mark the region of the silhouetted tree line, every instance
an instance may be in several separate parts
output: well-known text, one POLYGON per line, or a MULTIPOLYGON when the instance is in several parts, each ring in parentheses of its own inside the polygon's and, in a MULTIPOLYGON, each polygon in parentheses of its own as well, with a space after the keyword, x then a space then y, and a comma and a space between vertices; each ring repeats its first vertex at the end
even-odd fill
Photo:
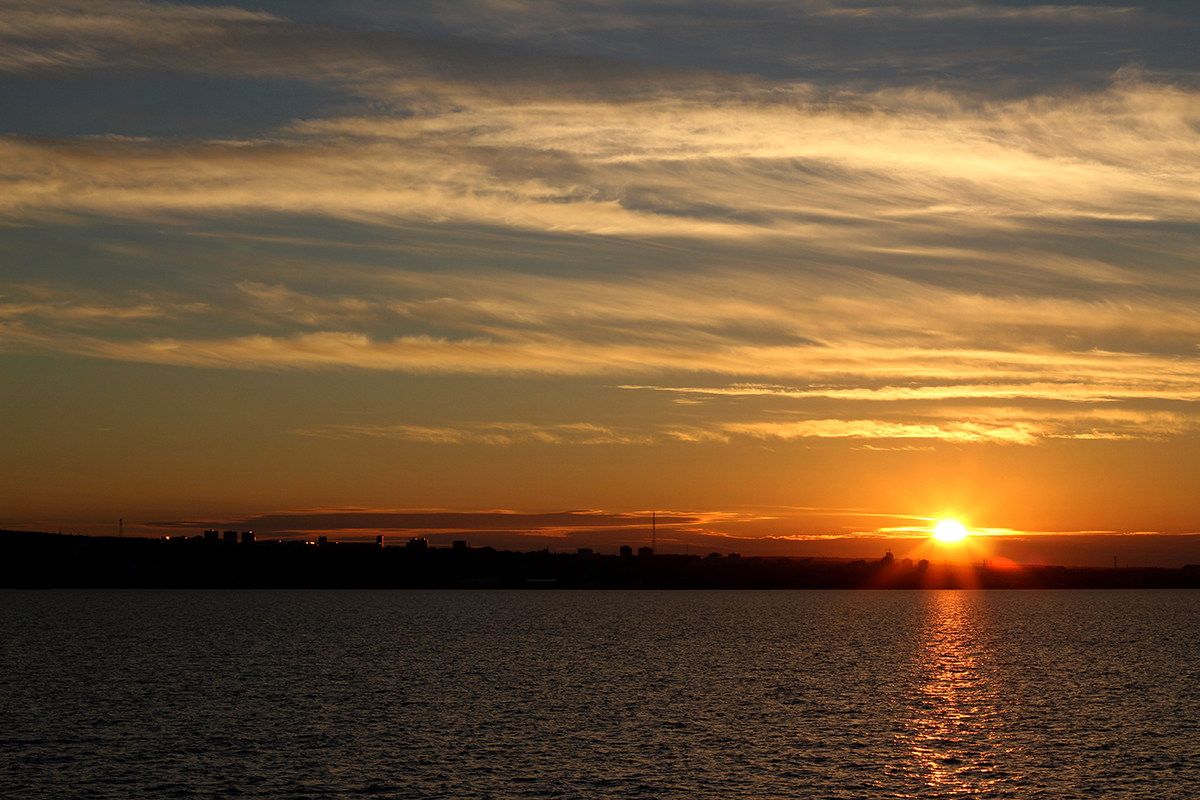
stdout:
POLYGON ((491 548, 383 547, 375 544, 260 541, 250 544, 206 541, 201 537, 163 539, 98 537, 0 530, 0 586, 6 588, 464 588, 743 589, 990 588, 1200 588, 1200 564, 1177 569, 1149 568, 1108 569, 1051 567, 996 569, 980 566, 898 563, 888 555, 879 560, 843 560, 779 557, 745 558, 651 554, 631 556, 502 551, 491 548))

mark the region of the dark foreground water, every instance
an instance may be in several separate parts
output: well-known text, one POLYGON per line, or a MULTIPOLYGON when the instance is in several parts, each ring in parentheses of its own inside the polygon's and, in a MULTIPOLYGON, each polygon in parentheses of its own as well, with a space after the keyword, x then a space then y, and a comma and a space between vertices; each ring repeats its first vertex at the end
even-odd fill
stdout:
POLYGON ((552 592, 17 591, 0 593, 0 798, 698 798, 876 798, 905 797, 1194 798, 1200 794, 1200 592, 552 592))

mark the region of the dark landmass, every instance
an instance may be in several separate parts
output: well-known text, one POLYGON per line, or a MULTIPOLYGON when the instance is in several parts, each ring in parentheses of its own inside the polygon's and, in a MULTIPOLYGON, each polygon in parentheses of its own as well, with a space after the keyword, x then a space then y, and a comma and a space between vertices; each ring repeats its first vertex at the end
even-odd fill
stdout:
POLYGON ((778 557, 739 558, 736 554, 699 556, 653 554, 646 548, 638 554, 612 555, 500 551, 487 547, 431 548, 420 538, 400 547, 352 543, 236 540, 236 536, 149 538, 94 537, 0 530, 0 588, 468 588, 575 589, 855 589, 982 588, 1027 589, 1200 588, 1200 564, 1177 569, 1151 568, 1113 569, 1049 567, 992 568, 986 565, 954 565, 894 560, 890 554, 879 560, 857 560, 778 557))

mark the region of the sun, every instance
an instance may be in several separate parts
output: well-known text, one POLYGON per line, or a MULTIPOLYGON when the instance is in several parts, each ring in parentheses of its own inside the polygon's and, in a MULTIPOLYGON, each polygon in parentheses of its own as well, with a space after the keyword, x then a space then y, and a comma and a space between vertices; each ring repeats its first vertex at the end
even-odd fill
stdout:
POLYGON ((950 519, 943 519, 934 528, 933 535, 939 542, 950 543, 962 541, 967 536, 967 532, 964 526, 956 520, 950 519))

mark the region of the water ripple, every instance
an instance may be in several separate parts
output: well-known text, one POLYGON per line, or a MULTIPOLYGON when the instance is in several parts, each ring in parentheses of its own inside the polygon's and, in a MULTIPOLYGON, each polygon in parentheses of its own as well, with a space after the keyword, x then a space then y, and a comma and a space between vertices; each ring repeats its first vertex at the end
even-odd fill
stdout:
POLYGON ((129 798, 660 798, 1190 798, 1200 779, 1200 595, 1184 592, 116 592, 4 592, 0 652, 7 688, 0 696, 0 796, 36 800, 129 798))

